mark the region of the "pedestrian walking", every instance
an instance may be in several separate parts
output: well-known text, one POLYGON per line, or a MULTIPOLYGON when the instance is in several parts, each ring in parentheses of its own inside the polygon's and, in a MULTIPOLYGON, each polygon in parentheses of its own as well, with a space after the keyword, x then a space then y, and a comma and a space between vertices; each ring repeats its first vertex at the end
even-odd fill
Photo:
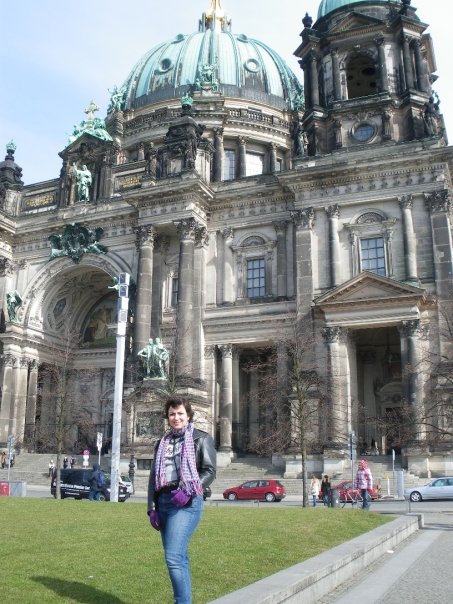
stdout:
POLYGON ((76 463, 76 460, 74 456, 73 455, 70 459, 70 466, 72 470, 75 465, 76 463))
POLYGON ((321 494, 324 506, 328 506, 329 502, 329 498, 331 489, 331 483, 330 483, 328 475, 324 475, 323 479, 321 483, 321 494))
POLYGON ((367 489, 371 489, 373 486, 373 481, 371 472, 368 466, 368 462, 363 459, 359 461, 356 476, 356 488, 360 489, 363 503, 361 508, 364 510, 368 510, 370 507, 370 497, 367 489))
POLYGON ((90 488, 88 497, 90 501, 99 501, 101 495, 104 491, 105 487, 105 477, 103 472, 98 463, 93 463, 93 470, 89 479, 90 488))
POLYGON ((52 458, 49 462, 48 467, 48 477, 52 477, 53 474, 55 469, 55 464, 53 459, 52 458))
POLYGON ((314 473, 312 476, 310 484, 310 493, 312 497, 313 503, 313 507, 316 507, 321 487, 320 484, 319 480, 314 473))
POLYGON ((69 461, 67 456, 65 456, 63 460, 63 469, 67 469, 69 465, 69 461))
POLYGON ((203 489, 211 484, 216 475, 216 453, 213 440, 209 434, 194 427, 193 420, 193 412, 190 402, 184 398, 174 397, 168 399, 165 405, 165 414, 170 428, 156 444, 154 452, 154 459, 149 478, 148 497, 148 513, 151 526, 161 533, 164 554, 172 585, 175 604, 191 604, 192 600, 191 575, 188 553, 189 542, 201 519, 204 504, 203 497, 203 489))
POLYGON ((6 459, 7 459, 5 450, 1 454, 1 466, 3 470, 6 467, 7 463, 6 459))

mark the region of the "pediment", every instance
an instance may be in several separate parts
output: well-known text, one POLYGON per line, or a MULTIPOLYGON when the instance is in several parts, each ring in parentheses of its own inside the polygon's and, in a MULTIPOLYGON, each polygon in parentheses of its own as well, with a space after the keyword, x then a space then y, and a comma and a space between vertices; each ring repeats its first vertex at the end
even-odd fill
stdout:
POLYGON ((352 12, 344 18, 334 24, 334 25, 328 32, 328 36, 362 28, 367 28, 385 25, 382 20, 364 15, 356 12, 352 12))
POLYGON ((96 159, 112 150, 114 146, 114 141, 104 140, 88 132, 85 132, 71 143, 61 152, 59 154, 62 159, 71 158, 69 159, 77 158, 86 162, 95 160, 96 159))
POLYGON ((406 303, 410 300, 417 301, 424 301, 426 297, 426 293, 423 289, 368 272, 362 272, 357 276, 327 293, 315 299, 314 303, 316 307, 321 308, 334 305, 338 306, 349 305, 356 305, 369 304, 374 302, 385 303, 398 303, 398 301, 406 303))

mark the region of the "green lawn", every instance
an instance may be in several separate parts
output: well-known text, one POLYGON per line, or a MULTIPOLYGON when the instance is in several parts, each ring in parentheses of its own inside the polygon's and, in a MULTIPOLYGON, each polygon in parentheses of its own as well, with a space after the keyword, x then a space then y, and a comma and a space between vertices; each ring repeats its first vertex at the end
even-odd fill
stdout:
MULTIPOLYGON (((11 498, 1 497, 0 502, 1 537, 0 542, 0 600, 6 604, 26 604, 74 602, 104 604, 166 604, 172 601, 170 585, 163 558, 159 534, 150 528, 143 503, 123 504, 95 503, 87 501, 11 498)), ((195 604, 202 604, 315 555, 333 546, 387 522, 391 518, 358 510, 318 508, 279 508, 265 503, 259 507, 245 508, 234 506, 207 506, 203 519, 191 543, 191 560, 195 604)))

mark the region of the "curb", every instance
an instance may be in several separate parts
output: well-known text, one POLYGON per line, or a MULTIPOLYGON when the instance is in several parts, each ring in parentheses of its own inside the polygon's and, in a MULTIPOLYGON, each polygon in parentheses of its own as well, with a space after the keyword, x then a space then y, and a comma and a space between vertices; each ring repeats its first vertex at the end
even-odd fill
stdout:
POLYGON ((239 590, 212 601, 209 604, 275 604, 283 603, 288 604, 313 604, 385 554, 389 550, 393 549, 423 526, 423 515, 408 515, 400 517, 389 523, 333 548, 306 561, 279 572, 239 590))

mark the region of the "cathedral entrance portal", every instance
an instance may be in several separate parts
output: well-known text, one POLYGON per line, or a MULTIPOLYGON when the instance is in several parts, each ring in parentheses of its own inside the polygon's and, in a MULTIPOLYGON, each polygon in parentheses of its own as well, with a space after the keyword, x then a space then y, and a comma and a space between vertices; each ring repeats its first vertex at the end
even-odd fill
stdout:
POLYGON ((357 330, 354 334, 354 339, 356 347, 357 387, 352 406, 352 425, 358 437, 359 453, 377 454, 388 455, 393 447, 400 453, 402 435, 400 429, 402 398, 402 383, 401 350, 400 337, 396 326, 382 328, 357 330))

